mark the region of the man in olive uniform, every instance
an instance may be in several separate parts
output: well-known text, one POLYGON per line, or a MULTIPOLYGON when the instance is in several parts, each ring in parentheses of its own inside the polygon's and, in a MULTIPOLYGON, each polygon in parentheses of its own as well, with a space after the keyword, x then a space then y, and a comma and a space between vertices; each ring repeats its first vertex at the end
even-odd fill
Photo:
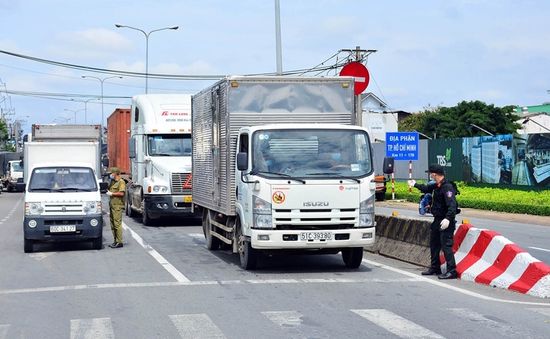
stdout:
POLYGON ((423 272, 422 275, 432 275, 437 274, 439 279, 453 279, 457 278, 456 265, 453 250, 452 252, 453 238, 456 222, 455 218, 457 213, 456 191, 452 183, 445 179, 445 175, 444 168, 437 164, 432 164, 427 171, 434 181, 426 185, 418 184, 413 180, 409 180, 409 186, 415 187, 424 193, 432 193, 432 201, 431 212, 434 217, 430 231, 430 247, 431 261, 430 268, 423 272), (447 268, 447 272, 442 274, 440 268, 439 254, 442 249, 445 257, 447 268))
POLYGON ((108 247, 115 248, 119 248, 123 247, 122 238, 123 231, 122 226, 122 212, 125 206, 124 203, 124 197, 126 189, 126 184, 120 175, 120 169, 114 167, 109 171, 111 172, 110 176, 111 180, 107 193, 110 198, 109 204, 110 212, 110 223, 113 234, 114 242, 108 247))

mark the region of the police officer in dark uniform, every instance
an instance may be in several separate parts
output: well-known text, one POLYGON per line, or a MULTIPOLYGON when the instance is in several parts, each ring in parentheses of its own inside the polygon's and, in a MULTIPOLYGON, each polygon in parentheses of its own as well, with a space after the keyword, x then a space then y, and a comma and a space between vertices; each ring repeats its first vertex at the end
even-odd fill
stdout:
POLYGON ((106 193, 110 198, 109 204, 110 212, 110 222, 113 235, 114 241, 109 247, 114 248, 119 248, 123 247, 122 238, 123 231, 122 228, 122 212, 125 206, 124 203, 124 197, 126 189, 126 182, 121 177, 120 173, 121 173, 120 169, 113 167, 110 171, 111 182, 106 193))
POLYGON ((424 193, 432 193, 432 202, 431 211, 434 217, 430 231, 430 243, 431 263, 430 268, 423 272, 422 275, 432 275, 437 274, 439 279, 453 279, 457 278, 456 265, 453 250, 452 252, 453 239, 456 223, 455 218, 457 211, 456 191, 452 184, 445 179, 444 167, 436 164, 432 164, 427 171, 435 182, 426 185, 418 184, 413 180, 409 180, 409 186, 415 187, 424 193), (446 260, 447 270, 445 274, 441 274, 440 265, 439 254, 442 249, 446 260))

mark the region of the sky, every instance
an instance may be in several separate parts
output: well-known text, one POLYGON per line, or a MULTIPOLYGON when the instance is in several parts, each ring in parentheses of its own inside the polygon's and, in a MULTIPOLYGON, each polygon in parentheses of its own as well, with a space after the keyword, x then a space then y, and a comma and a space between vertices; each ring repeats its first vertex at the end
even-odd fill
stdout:
MULTIPOLYGON (((100 101, 101 81, 92 78, 84 79, 82 75, 105 78, 113 75, 57 66, 35 60, 40 59, 87 67, 145 73, 145 39, 144 33, 126 28, 115 28, 116 23, 148 31, 178 25, 179 29, 153 32, 149 36, 149 73, 185 75, 241 75, 276 72, 275 0, 206 0, 196 1, 174 0, 0 0, 0 93, 0 106, 6 119, 22 121, 25 132, 35 123, 74 123, 75 114, 77 123, 100 123, 103 109, 104 121, 116 107, 130 107, 130 96, 145 93, 145 80, 141 77, 110 78, 103 81, 104 102, 100 101), (32 60, 10 55, 5 52, 29 56, 32 60)), ((548 27, 550 1, 521 0, 431 0, 417 1, 403 0, 383 1, 361 0, 280 0, 282 72, 312 68, 327 60, 326 67, 346 59, 347 54, 338 52, 343 49, 361 48, 375 50, 364 62, 372 77, 366 92, 372 92, 386 103, 390 110, 417 112, 428 107, 453 106, 464 100, 479 100, 497 106, 513 105, 526 106, 550 102, 550 31, 548 27)), ((216 80, 173 80, 149 78, 148 93, 198 93, 216 80)), ((338 75, 337 69, 319 75, 338 75)))

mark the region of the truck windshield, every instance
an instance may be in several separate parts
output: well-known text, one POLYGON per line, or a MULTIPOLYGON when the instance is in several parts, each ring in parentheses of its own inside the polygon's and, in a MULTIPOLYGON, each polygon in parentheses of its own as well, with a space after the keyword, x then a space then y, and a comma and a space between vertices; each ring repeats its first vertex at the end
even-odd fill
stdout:
POLYGON ((79 191, 97 191, 97 183, 93 172, 90 168, 78 167, 44 167, 42 168, 35 168, 32 173, 29 183, 29 192, 48 192, 79 191))
POLYGON ((12 166, 12 171, 15 172, 22 172, 23 170, 23 168, 21 166, 21 162, 14 162, 10 165, 12 166))
POLYGON ((361 130, 343 129, 289 129, 285 130, 262 130, 254 132, 252 140, 252 159, 253 163, 252 170, 260 175, 268 177, 284 174, 299 178, 348 177, 355 178, 367 176, 372 173, 372 161, 369 140, 367 133, 361 130))
POLYGON ((147 139, 148 143, 148 155, 153 156, 191 156, 192 149, 191 148, 191 134, 164 134, 162 135, 148 135, 147 139))

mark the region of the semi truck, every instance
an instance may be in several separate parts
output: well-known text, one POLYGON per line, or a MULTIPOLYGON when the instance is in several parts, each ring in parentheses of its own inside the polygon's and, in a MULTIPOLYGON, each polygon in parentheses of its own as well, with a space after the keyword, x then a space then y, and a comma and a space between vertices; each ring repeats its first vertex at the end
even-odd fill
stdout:
POLYGON ((375 189, 371 147, 367 130, 357 125, 358 121, 354 93, 354 80, 350 77, 336 77, 318 78, 271 76, 267 77, 243 76, 230 76, 192 96, 193 160, 192 192, 194 208, 202 212, 202 225, 207 248, 211 250, 226 249, 238 254, 242 269, 256 269, 260 252, 275 254, 284 252, 333 253, 341 252, 344 263, 349 268, 359 268, 363 255, 363 247, 375 243, 374 199, 375 189))
POLYGON ((193 217, 192 200, 191 159, 191 96, 186 94, 146 94, 133 96, 132 100, 129 149, 130 167, 130 181, 127 186, 126 205, 126 214, 131 217, 140 213, 143 225, 152 225, 156 219, 169 216, 193 217))
POLYGON ((25 206, 25 212, 23 224, 24 234, 24 253, 33 252, 35 242, 84 241, 91 241, 94 249, 102 249, 102 230, 103 226, 101 197, 100 193, 98 172, 99 168, 98 162, 100 151, 100 144, 94 140, 88 141, 38 141, 26 142, 24 146, 24 164, 26 185, 24 198, 25 206))

